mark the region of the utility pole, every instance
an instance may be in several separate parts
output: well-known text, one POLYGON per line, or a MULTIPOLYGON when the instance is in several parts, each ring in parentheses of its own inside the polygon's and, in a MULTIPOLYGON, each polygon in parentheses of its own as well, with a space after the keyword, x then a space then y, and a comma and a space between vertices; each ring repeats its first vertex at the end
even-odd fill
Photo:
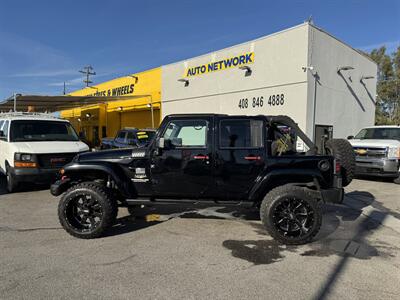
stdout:
POLYGON ((81 69, 79 72, 86 75, 86 79, 83 80, 83 81, 86 85, 86 87, 89 87, 89 84, 94 82, 89 80, 89 76, 92 75, 96 75, 96 72, 93 71, 93 67, 89 65, 87 66, 85 66, 82 71, 81 69))
POLYGON ((63 89, 63 95, 67 94, 66 93, 66 84, 64 80, 63 89))

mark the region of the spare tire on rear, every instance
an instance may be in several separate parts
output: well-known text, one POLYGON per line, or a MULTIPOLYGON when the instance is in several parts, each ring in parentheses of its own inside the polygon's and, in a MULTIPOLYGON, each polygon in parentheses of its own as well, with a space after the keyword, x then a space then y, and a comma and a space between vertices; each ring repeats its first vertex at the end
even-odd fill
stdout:
POLYGON ((345 186, 349 185, 354 177, 355 171, 355 154, 353 149, 351 145, 348 140, 342 139, 333 139, 327 141, 325 145, 328 154, 332 155, 340 162, 341 168, 342 183, 344 187, 345 186))

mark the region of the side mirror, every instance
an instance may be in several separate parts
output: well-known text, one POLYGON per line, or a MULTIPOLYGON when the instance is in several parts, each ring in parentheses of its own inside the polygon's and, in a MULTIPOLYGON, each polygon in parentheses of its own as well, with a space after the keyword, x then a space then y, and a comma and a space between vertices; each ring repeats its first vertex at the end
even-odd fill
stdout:
POLYGON ((157 141, 157 148, 162 149, 166 148, 165 147, 165 139, 163 138, 159 138, 157 141))
POLYGON ((353 137, 355 136, 351 135, 346 138, 349 140, 355 138, 353 137))
POLYGON ((0 130, 0 139, 4 139, 2 140, 6 139, 4 132, 5 131, 0 130))
POLYGON ((169 140, 172 146, 177 147, 181 147, 182 145, 182 138, 174 138, 170 140, 169 140))
POLYGON ((175 147, 179 147, 182 146, 182 139, 180 138, 167 139, 163 138, 159 138, 157 142, 157 147, 160 149, 171 149, 175 147))

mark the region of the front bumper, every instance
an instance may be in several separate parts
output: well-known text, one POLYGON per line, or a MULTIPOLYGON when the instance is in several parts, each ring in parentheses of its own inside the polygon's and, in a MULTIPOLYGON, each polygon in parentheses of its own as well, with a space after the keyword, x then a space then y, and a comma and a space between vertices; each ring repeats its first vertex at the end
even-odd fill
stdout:
POLYGON ((384 177, 399 177, 399 165, 400 163, 398 159, 378 158, 366 158, 356 157, 356 175, 370 175, 384 177))
POLYGON ((52 169, 30 168, 9 168, 9 172, 13 177, 15 181, 19 183, 23 182, 28 183, 45 184, 49 184, 54 181, 58 173, 59 169, 52 169))
POLYGON ((53 183, 50 188, 50 193, 54 196, 58 196, 60 195, 69 188, 70 184, 70 179, 68 178, 64 179, 60 179, 53 183))

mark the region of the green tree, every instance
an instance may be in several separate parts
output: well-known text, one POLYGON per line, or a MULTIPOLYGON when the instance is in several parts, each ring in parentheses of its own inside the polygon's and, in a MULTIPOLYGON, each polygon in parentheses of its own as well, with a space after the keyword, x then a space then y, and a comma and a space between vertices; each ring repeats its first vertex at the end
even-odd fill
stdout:
POLYGON ((397 49, 395 53, 389 54, 386 53, 386 47, 381 47, 381 48, 372 50, 369 56, 377 63, 378 67, 377 102, 376 113, 376 124, 400 124, 400 45, 397 49))

